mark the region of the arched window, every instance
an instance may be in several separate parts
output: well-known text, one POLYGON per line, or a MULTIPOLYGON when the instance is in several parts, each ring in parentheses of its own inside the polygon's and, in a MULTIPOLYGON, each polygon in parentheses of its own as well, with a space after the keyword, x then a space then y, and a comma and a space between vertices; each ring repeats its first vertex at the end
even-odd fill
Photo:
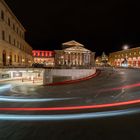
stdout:
POLYGON ((4 49, 2 53, 2 58, 3 66, 6 66, 6 51, 4 49))
POLYGON ((11 23, 10 18, 8 18, 8 24, 10 27, 11 23))
POLYGON ((4 20, 4 13, 2 9, 1 14, 1 19, 4 20))
POLYGON ((5 40, 5 31, 3 29, 2 34, 2 40, 5 40))

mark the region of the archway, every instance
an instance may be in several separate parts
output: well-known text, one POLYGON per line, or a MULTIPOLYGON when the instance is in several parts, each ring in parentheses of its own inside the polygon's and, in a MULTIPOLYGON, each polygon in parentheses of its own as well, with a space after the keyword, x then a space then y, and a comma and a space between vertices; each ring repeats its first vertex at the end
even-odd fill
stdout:
POLYGON ((12 65, 12 53, 10 53, 9 58, 9 65, 12 65))
POLYGON ((2 57, 3 66, 6 66, 6 52, 7 51, 3 50, 2 57))

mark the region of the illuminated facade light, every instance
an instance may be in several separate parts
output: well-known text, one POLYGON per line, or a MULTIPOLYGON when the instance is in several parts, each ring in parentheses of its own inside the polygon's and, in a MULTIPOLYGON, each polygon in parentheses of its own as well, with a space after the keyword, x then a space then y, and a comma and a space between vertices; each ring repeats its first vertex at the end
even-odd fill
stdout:
POLYGON ((128 45, 124 45, 123 48, 123 50, 128 50, 129 48, 129 46, 128 45))

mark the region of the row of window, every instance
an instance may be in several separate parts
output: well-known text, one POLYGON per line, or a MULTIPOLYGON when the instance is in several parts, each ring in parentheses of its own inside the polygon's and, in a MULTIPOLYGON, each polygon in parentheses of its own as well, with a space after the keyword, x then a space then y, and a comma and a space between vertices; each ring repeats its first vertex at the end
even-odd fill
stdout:
POLYGON ((11 55, 7 57, 7 61, 11 61, 11 62, 14 61, 12 62, 23 63, 27 63, 32 62, 27 58, 25 58, 21 56, 14 55, 14 59, 12 60, 12 56, 11 55))
POLYGON ((130 55, 131 57, 131 55, 135 55, 139 54, 140 56, 140 51, 138 52, 132 52, 124 54, 119 54, 114 56, 117 58, 118 57, 122 57, 130 55))
MULTIPOLYGON (((14 23, 12 23, 10 18, 9 17, 6 23, 8 24, 9 28, 10 27, 22 38, 24 39, 24 33, 18 28, 20 27, 16 27, 14 23)), ((5 14, 3 10, 1 10, 1 18, 4 22, 5 20, 5 14)))
MULTIPOLYGON (((17 39, 13 39, 13 42, 10 34, 8 37, 8 42, 12 45, 13 45, 26 52, 27 53, 31 54, 32 50, 28 49, 18 41, 15 40, 17 39)), ((2 32, 2 40, 6 41, 6 34, 4 30, 2 32)))
POLYGON ((30 61, 27 57, 26 59, 21 56, 22 57, 15 55, 14 56, 14 62, 21 63, 19 62, 24 63, 29 63, 30 61))
POLYGON ((54 56, 54 53, 52 52, 47 51, 49 52, 33 52, 33 56, 40 57, 50 57, 54 56))

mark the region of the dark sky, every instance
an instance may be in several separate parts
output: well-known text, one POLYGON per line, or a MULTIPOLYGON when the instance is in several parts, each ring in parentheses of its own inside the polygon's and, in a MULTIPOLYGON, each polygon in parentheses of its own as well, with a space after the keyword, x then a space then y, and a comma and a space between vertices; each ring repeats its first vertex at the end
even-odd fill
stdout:
POLYGON ((128 1, 130 0, 38 0, 5 0, 15 14, 27 30, 26 37, 27 42, 32 45, 33 49, 44 49, 48 50, 61 49, 61 43, 71 40, 75 40, 82 43, 89 49, 96 52, 98 56, 104 51, 107 53, 118 50, 121 50, 122 45, 127 44, 132 47, 139 46, 140 44, 140 2, 134 0, 128 1))

